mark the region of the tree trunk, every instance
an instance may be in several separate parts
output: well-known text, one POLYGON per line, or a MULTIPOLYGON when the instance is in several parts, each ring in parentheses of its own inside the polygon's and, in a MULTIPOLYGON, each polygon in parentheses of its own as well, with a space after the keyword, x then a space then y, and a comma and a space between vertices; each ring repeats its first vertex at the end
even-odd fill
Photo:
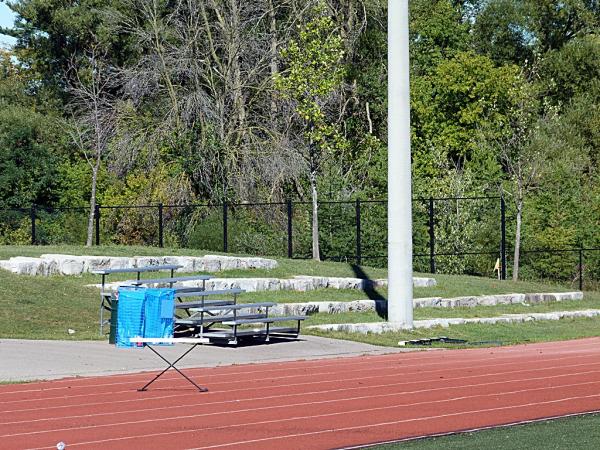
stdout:
POLYGON ((87 234, 86 247, 91 247, 93 242, 94 227, 94 223, 96 204, 96 196, 97 180, 99 168, 99 157, 96 163, 92 168, 92 180, 91 189, 90 208, 88 220, 87 234))
POLYGON ((315 170, 311 170, 310 175, 311 194, 312 200, 312 254, 313 260, 320 261, 319 236, 318 208, 317 185, 317 174, 315 170))
POLYGON ((241 44, 240 39, 242 29, 239 5, 238 0, 229 0, 230 11, 231 28, 226 35, 228 41, 227 45, 228 59, 231 69, 232 76, 231 85, 231 90, 233 97, 233 103, 238 130, 236 143, 243 142, 246 131, 246 109, 240 63, 241 44))
MULTIPOLYGON (((272 0, 269 0, 269 4, 270 38, 270 65, 271 79, 274 80, 276 75, 279 73, 278 60, 277 24, 275 7, 272 0)), ((277 104, 276 99, 277 95, 274 89, 271 94, 271 106, 270 104, 271 120, 272 124, 274 124, 277 113, 277 104)))
POLYGON ((523 200, 519 199, 517 202, 516 230, 515 237, 514 254, 513 271, 513 275, 512 277, 513 281, 518 281, 519 271, 520 246, 521 242, 521 232, 522 218, 523 200))

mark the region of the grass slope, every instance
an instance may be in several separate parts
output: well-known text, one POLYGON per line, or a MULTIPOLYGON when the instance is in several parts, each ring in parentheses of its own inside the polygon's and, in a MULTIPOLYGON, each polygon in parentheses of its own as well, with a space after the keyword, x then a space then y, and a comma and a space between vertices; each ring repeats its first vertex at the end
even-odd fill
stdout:
MULTIPOLYGON (((67 339, 99 339, 97 329, 98 323, 99 291, 85 285, 99 283, 99 277, 89 274, 78 277, 35 277, 16 275, 0 269, 0 338, 67 339), (68 329, 76 330, 74 334, 69 334, 68 329)), ((509 325, 452 327, 448 329, 430 330, 372 336, 334 334, 335 337, 355 339, 381 345, 396 345, 398 340, 445 335, 480 340, 501 340, 508 343, 525 342, 529 339, 544 340, 591 336, 599 333, 596 321, 580 320, 509 325)), ((561 291, 564 287, 537 283, 504 281, 464 276, 434 275, 439 285, 434 288, 415 288, 415 297, 477 295, 500 293, 561 291)), ((279 268, 272 270, 229 271, 212 275, 220 277, 269 277, 284 278, 301 275, 354 277, 361 273, 371 278, 382 278, 386 276, 386 270, 366 267, 357 268, 350 264, 279 259, 279 268)), ((550 303, 530 306, 522 305, 450 309, 424 308, 415 309, 415 319, 438 317, 488 317, 508 313, 553 311, 571 309, 600 308, 600 293, 587 291, 583 302, 550 303)), ((26 246, 0 246, 0 259, 16 256, 37 256, 46 253, 110 255, 115 256, 156 255, 204 255, 202 251, 181 249, 162 249, 143 247, 120 247, 108 246, 87 248, 72 246, 48 247, 26 246)), ((351 301, 370 297, 385 298, 388 292, 383 288, 373 292, 328 289, 305 292, 284 291, 247 293, 240 297, 240 301, 306 302, 311 301, 351 301)), ((373 312, 329 315, 322 314, 312 315, 305 325, 328 323, 370 322, 385 320, 373 312)), ((111 276, 108 281, 128 279, 128 274, 121 277, 111 276)))

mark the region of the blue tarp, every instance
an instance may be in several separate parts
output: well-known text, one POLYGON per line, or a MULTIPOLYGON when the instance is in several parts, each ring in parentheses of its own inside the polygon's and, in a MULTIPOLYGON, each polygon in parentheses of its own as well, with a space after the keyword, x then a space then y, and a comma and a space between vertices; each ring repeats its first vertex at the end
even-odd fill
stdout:
POLYGON ((118 310, 116 347, 134 347, 139 345, 130 342, 130 338, 134 337, 157 338, 166 338, 173 337, 173 331, 174 317, 173 313, 174 305, 174 289, 155 289, 123 287, 118 289, 118 310))

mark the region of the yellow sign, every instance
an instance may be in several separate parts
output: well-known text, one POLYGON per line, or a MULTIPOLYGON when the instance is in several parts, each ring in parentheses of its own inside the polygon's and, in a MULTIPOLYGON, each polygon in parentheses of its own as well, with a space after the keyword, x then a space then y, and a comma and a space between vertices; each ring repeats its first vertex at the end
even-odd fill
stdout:
POLYGON ((498 279, 502 278, 501 277, 501 266, 500 259, 499 257, 496 261, 494 268, 494 271, 497 272, 498 279))

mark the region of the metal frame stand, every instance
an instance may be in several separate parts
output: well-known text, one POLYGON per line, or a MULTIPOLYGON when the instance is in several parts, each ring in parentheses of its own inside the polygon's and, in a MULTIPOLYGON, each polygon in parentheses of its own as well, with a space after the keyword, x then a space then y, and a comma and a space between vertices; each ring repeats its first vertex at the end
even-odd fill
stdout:
POLYGON ((158 374, 150 381, 143 387, 138 389, 138 391, 146 391, 148 387, 164 374, 170 369, 172 368, 176 371, 190 383, 194 386, 201 392, 207 392, 208 389, 200 386, 187 376, 181 371, 175 365, 193 350, 197 346, 201 344, 194 344, 185 352, 180 356, 173 362, 169 361, 153 348, 151 345, 146 344, 144 345, 151 350, 159 357, 168 364, 168 367, 158 374))

